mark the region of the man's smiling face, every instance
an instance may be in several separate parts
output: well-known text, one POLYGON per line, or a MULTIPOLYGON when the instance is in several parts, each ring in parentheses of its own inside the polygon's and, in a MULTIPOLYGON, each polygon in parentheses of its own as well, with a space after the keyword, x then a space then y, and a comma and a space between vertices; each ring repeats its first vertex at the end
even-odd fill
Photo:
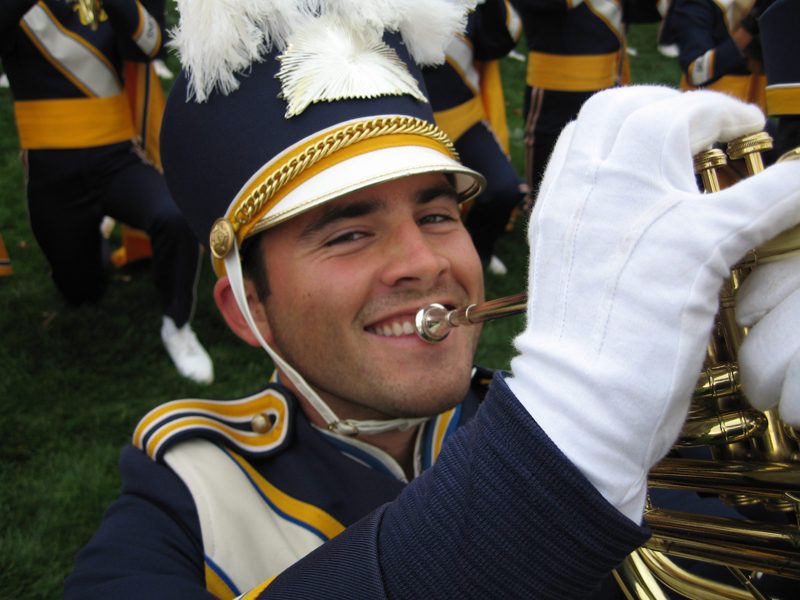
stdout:
POLYGON ((471 367, 480 332, 479 326, 455 329, 445 341, 436 345, 422 341, 413 331, 414 316, 418 309, 434 301, 452 308, 484 301, 482 265, 461 220, 455 191, 442 174, 434 173, 406 177, 354 192, 278 225, 262 235, 261 250, 264 254, 270 292, 263 306, 268 322, 267 341, 312 385, 341 418, 385 418, 435 415, 460 403, 468 390, 471 367))

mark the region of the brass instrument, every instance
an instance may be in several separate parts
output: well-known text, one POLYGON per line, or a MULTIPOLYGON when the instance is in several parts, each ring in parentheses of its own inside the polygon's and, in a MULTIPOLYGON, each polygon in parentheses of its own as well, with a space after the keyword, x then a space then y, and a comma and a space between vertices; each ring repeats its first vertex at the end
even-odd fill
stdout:
MULTIPOLYGON (((654 534, 644 547, 632 553, 614 574, 627 599, 667 600, 662 584, 694 600, 766 599, 756 586, 759 572, 800 580, 800 432, 783 423, 776 409, 763 413, 752 408, 741 392, 737 360, 739 347, 747 332, 734 319, 735 296, 744 279, 757 265, 800 253, 800 225, 750 251, 733 269, 720 294, 720 308, 709 344, 707 358, 694 392, 688 418, 675 447, 679 448, 708 446, 713 460, 662 459, 650 472, 649 487, 679 489, 718 495, 724 503, 737 507, 759 503, 770 510, 787 514, 786 525, 679 513, 646 506, 645 519, 654 534), (728 567, 742 587, 737 587, 697 577, 676 565, 667 555, 689 558, 728 567)), ((435 303, 418 311, 415 322, 418 335, 431 343, 444 340, 453 328, 523 313, 526 309, 527 294, 520 294, 451 311, 435 303)), ((730 173, 729 160, 743 160, 749 176, 764 170, 760 152, 773 147, 769 135, 760 133, 730 141, 727 154, 715 148, 695 156, 695 171, 701 179, 705 193, 720 191, 719 171, 730 173)))
POLYGON ((97 31, 100 23, 102 10, 102 0, 77 0, 77 6, 82 22, 89 26, 92 31, 97 31))

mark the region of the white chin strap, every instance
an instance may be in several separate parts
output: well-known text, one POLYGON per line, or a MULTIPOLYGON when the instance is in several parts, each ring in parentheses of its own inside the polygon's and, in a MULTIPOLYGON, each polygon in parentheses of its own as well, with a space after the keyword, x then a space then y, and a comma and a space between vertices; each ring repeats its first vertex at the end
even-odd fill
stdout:
POLYGON ((340 420, 331 409, 299 374, 266 343, 254 321, 246 298, 242 272, 238 249, 238 244, 234 243, 231 251, 224 259, 225 268, 237 303, 251 330, 279 369, 286 375, 300 393, 306 398, 325 421, 329 430, 341 435, 354 436, 360 434, 376 434, 396 429, 404 431, 428 420, 428 418, 398 418, 386 420, 340 420))

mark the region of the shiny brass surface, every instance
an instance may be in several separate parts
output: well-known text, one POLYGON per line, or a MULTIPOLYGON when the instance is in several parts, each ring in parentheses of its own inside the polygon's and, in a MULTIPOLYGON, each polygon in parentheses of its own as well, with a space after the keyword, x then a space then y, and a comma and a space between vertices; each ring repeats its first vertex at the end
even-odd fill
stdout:
POLYGON ((709 411, 698 417, 691 416, 685 423, 678 440, 675 446, 684 447, 709 446, 719 444, 729 444, 749 439, 762 434, 767 428, 768 422, 762 412, 752 410, 740 410, 717 413, 709 411))
POLYGON ((635 552, 640 556, 643 565, 657 575, 658 579, 668 587, 681 594, 700 600, 752 600, 753 596, 747 591, 725 584, 699 577, 687 571, 676 564, 665 554, 653 551, 647 548, 641 548, 635 552))
POLYGON ((762 500, 791 501, 800 496, 800 466, 795 462, 765 462, 750 460, 728 460, 724 461, 671 458, 665 458, 653 467, 649 475, 649 486, 655 488, 688 490, 712 494, 747 494, 762 500))
POLYGON ((777 575, 800 581, 800 533, 795 526, 756 522, 701 515, 691 515, 674 511, 656 509, 645 514, 645 520, 654 533, 645 545, 648 549, 688 558, 711 562, 716 564, 777 575))
POLYGON ((521 314, 526 311, 527 299, 527 293, 522 293, 479 304, 474 304, 464 308, 449 310, 439 304, 431 304, 419 310, 415 317, 415 325, 418 335, 428 342, 439 342, 446 338, 451 329, 463 325, 472 325, 495 319, 521 314))
POLYGON ((715 169, 727 164, 727 156, 723 151, 716 149, 712 149, 702 152, 695 156, 694 163, 695 173, 701 176, 705 190, 709 192, 715 192, 720 191, 720 183, 715 169))
POLYGON ((749 175, 753 175, 764 170, 764 166, 760 153, 773 148, 773 141, 770 135, 765 132, 759 132, 754 134, 742 137, 734 140, 728 143, 727 150, 728 156, 733 160, 744 159, 749 175))

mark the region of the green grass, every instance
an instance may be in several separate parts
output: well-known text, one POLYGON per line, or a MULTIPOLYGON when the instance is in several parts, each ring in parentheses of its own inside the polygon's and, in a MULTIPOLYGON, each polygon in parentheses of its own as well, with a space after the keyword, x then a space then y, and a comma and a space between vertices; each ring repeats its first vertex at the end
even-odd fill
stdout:
MULTIPOLYGON (((116 273, 99 305, 75 310, 62 302, 48 276, 48 267, 28 227, 11 94, 0 89, 0 230, 12 260, 15 275, 0 279, 0 597, 32 600, 61 598, 62 581, 70 571, 75 553, 86 543, 101 520, 103 510, 118 494, 120 480, 115 463, 139 418, 151 408, 167 400, 186 397, 226 398, 253 392, 266 382, 272 367, 264 352, 241 343, 228 329, 215 308, 211 292, 215 278, 207 263, 201 275, 194 327, 215 361, 216 379, 212 387, 198 386, 178 376, 159 340, 160 316, 147 263, 133 264, 116 273)), ((524 291, 528 256, 523 223, 519 223, 515 231, 501 239, 496 251, 509 268, 507 277, 486 276, 489 299, 524 291)), ((659 55, 654 48, 656 26, 631 27, 631 43, 640 53, 631 59, 634 81, 676 84, 679 76, 675 62, 659 55)), ((503 63, 514 164, 522 172, 522 96, 525 68, 523 63, 506 58, 503 63)), ((520 317, 486 324, 477 361, 495 368, 506 368, 512 355, 510 341, 523 325, 520 317)))

